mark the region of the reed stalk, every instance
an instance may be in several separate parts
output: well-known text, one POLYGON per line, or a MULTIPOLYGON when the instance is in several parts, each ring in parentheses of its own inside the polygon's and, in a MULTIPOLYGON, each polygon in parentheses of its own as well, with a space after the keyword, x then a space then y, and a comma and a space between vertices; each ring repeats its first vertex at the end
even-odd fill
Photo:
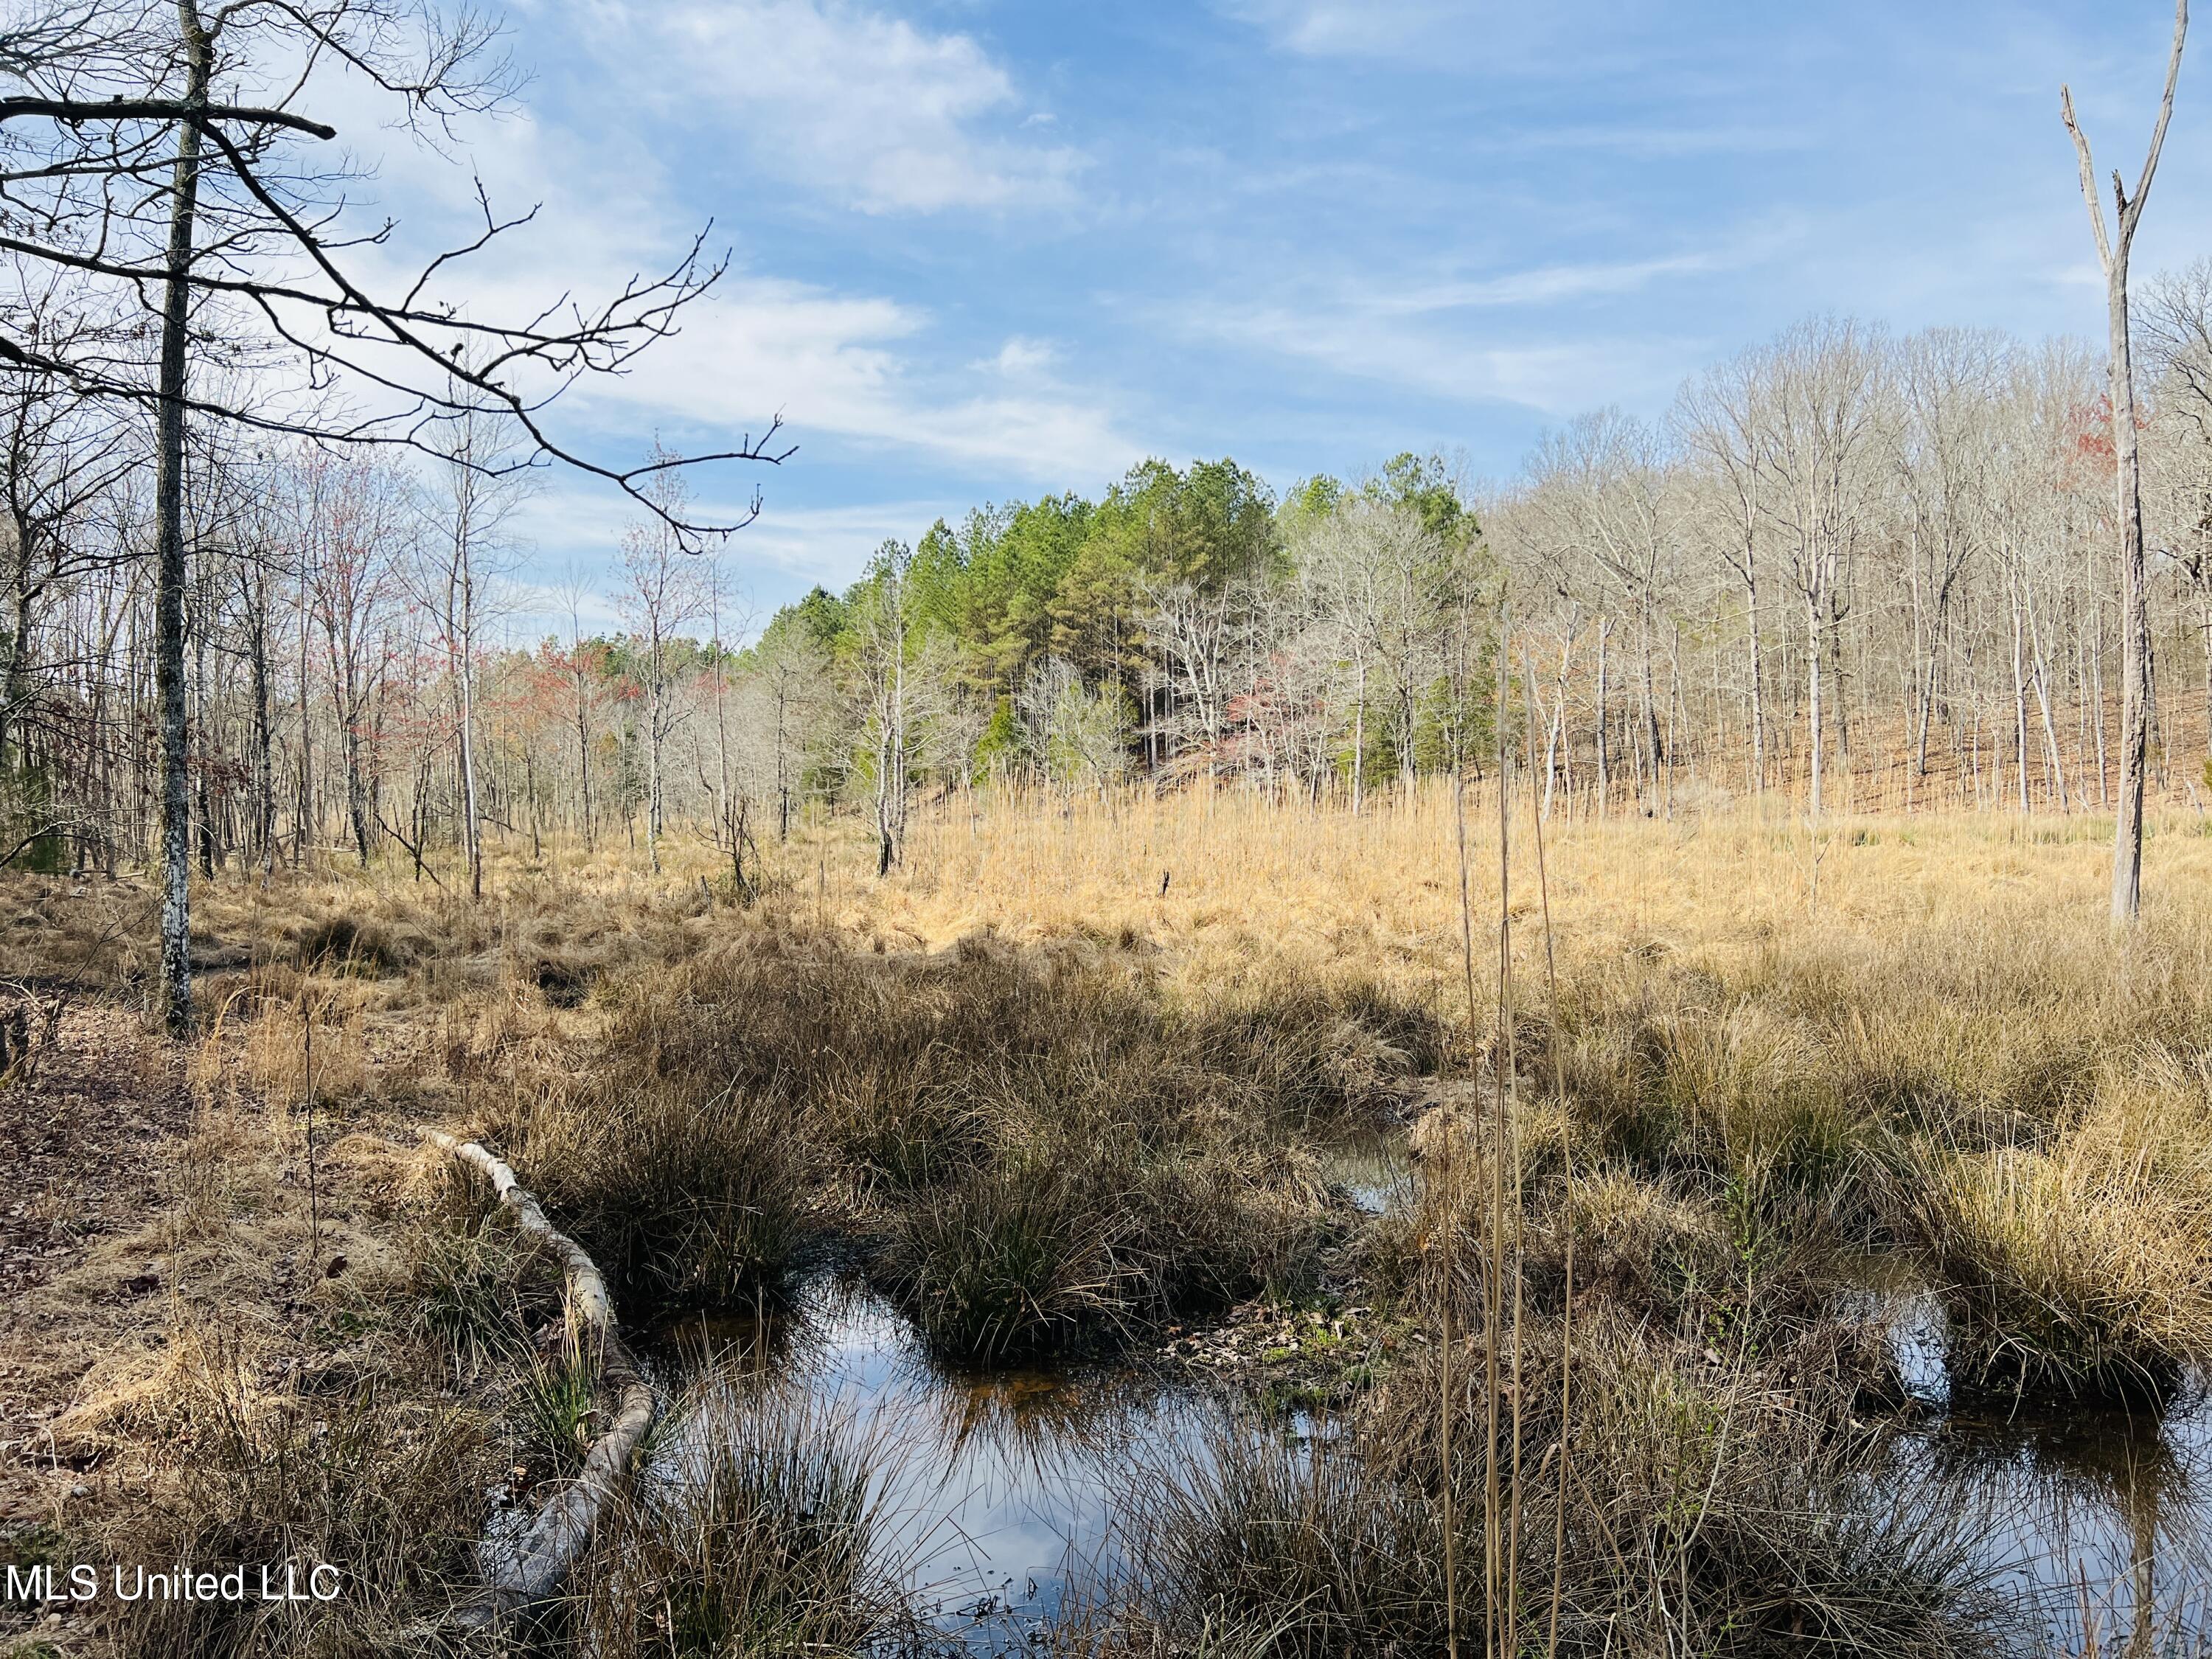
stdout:
MULTIPOLYGON (((1530 788, 1531 836, 1536 866, 1549 1017, 1553 1097, 1560 1137, 1562 1212, 1565 1218, 1560 1361, 1559 1462, 1553 1545, 1553 1571, 1546 1650, 1547 1659, 1556 1659, 1564 1596, 1566 1517, 1572 1458, 1572 1383, 1574 1367, 1575 1227, 1573 1216, 1574 1171, 1571 1127, 1567 1109, 1562 1013, 1556 962, 1556 939, 1552 920, 1543 804, 1540 793, 1530 788)), ((1534 714, 1533 662, 1528 664, 1524 690, 1534 714)), ((1534 718, 1528 726, 1533 777, 1534 718)))
MULTIPOLYGON (((1510 696, 1510 661, 1507 622, 1501 609, 1499 622, 1498 675, 1493 720, 1498 780, 1498 892, 1497 1030, 1493 1050, 1498 1088, 1492 1116, 1490 1227, 1486 1274, 1486 1519, 1488 1650, 1493 1656, 1514 1652, 1513 1565, 1506 1554, 1513 1540, 1504 1486, 1506 1472, 1499 1455, 1501 1437, 1505 1430, 1500 1346, 1506 1327, 1508 1298, 1505 1211, 1508 1199, 1508 1164, 1516 1144, 1514 1133, 1515 1067, 1511 910, 1510 758, 1506 718, 1510 696)), ((1517 1320, 1519 1302, 1519 1263, 1515 1260, 1510 1299, 1517 1320)), ((1511 1407, 1516 1438, 1519 1411, 1517 1393, 1511 1407)))

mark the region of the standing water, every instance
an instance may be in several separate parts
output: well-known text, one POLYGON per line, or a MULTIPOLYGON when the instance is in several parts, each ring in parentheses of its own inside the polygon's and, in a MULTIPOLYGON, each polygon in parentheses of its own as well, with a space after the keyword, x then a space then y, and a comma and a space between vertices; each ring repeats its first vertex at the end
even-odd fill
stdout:
POLYGON ((1133 1366, 951 1370, 930 1359, 907 1320, 872 1291, 836 1279, 813 1282, 788 1309, 690 1325, 670 1333, 696 1407, 664 1451, 664 1472, 681 1477, 689 1448, 716 1432, 716 1403, 774 1383, 818 1401, 858 1444, 878 1449, 877 1546, 896 1564, 942 1639, 977 1652, 1018 1648, 1026 1632, 1059 1615, 1073 1595, 1115 1573, 1114 1520, 1141 1469, 1158 1467, 1176 1449, 1197 1446, 1229 1416, 1225 1401, 1158 1371, 1133 1366))
MULTIPOLYGON (((1236 1413, 1231 1401, 1162 1366, 1142 1364, 951 1369, 931 1359, 906 1319, 869 1290, 823 1278, 786 1308, 686 1323, 670 1331, 662 1353, 695 1404, 661 1451, 661 1474, 675 1478, 717 1432, 718 1407, 774 1385, 818 1404, 868 1450, 878 1505, 875 1539, 947 1647, 980 1653, 1009 1652, 1120 1571, 1116 1525, 1146 1483, 1204 1451, 1236 1413)), ((2212 1407, 2199 1393, 2162 1412, 2081 1405, 2058 1411, 1953 1394, 1940 1302, 1929 1293, 1890 1291, 1878 1298, 1899 1374, 1923 1414, 1893 1441, 1893 1476, 1873 1490, 1901 1503, 1931 1482, 1966 1497, 1960 1512, 1978 1517, 1972 1550, 2009 1600, 2062 1650, 2112 1652, 2156 1632, 2158 1650, 2197 1651, 2212 1620, 2212 1407)), ((1365 1149, 1334 1174, 1360 1209, 1371 1214, 1402 1200, 1407 1186, 1402 1155, 1365 1149)))
POLYGON ((2004 1590, 2062 1651, 2197 1652, 2212 1623, 2212 1401, 2196 1385, 2167 1406, 2037 1401, 1954 1390, 1946 1363, 1947 1327, 1939 1298, 1920 1290, 1888 1297, 1889 1343, 1907 1392, 1929 1419, 1899 1438, 1899 1465, 1910 1478, 1940 1480, 1968 1494, 1966 1510, 1986 1523, 1977 1547, 2004 1590))

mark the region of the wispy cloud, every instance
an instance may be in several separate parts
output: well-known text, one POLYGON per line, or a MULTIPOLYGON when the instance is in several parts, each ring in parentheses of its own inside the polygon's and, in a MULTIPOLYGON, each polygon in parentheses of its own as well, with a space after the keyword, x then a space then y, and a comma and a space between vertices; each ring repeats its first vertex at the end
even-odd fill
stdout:
MULTIPOLYGON (((545 417, 556 433, 621 432, 624 450, 594 454, 611 464, 629 460, 654 429, 690 428, 689 447, 718 448, 780 416, 811 467, 824 441, 846 441, 988 475, 1053 481, 1118 471, 1142 449, 1121 430, 1111 396, 1063 380, 1056 347, 1031 336, 1006 337, 994 355, 977 361, 972 339, 953 337, 937 309, 858 285, 801 282, 740 262, 678 318, 678 337, 653 344, 617 376, 581 380, 545 417)), ((589 301, 678 257, 702 220, 664 191, 669 181, 622 146, 597 155, 559 125, 526 117, 507 122, 472 149, 503 211, 542 203, 539 216, 470 260, 455 284, 477 317, 531 317, 570 293, 589 301)), ((384 289, 405 288, 410 258, 474 205, 473 169, 395 143, 383 173, 415 210, 394 245, 361 250, 356 266, 384 289)), ((915 31, 855 15, 845 21, 863 41, 878 29, 927 44, 915 31)))
POLYGON ((1745 250, 1732 246, 1634 260, 1553 264, 1476 280, 1449 282, 1377 294, 1366 302, 1369 308, 1386 315, 1416 315, 1455 310, 1540 307, 1572 300, 1632 294, 1663 279, 1741 267, 1749 258, 1745 250))
POLYGON ((1011 381, 1035 382, 1048 375, 1060 355, 1052 342, 1020 336, 1008 337, 995 355, 980 361, 973 366, 1011 381))
POLYGON ((1779 214, 1729 232, 1700 246, 1635 258, 1552 263, 1492 275, 1363 292, 1364 303, 1389 313, 1417 313, 1468 308, 1540 307, 1573 301, 1629 295, 1675 279, 1743 270, 1765 264, 1805 243, 1809 231, 1801 214, 1779 214))
POLYGON ((1555 263, 1492 274, 1383 283, 1345 278, 1286 286, 1262 301, 1211 302, 1188 320, 1194 329, 1348 375, 1462 402, 1504 401, 1553 417, 1599 403, 1652 393, 1684 373, 1695 347, 1662 331, 1613 331, 1588 314, 1576 314, 1565 331, 1552 313, 1586 313, 1590 303, 1632 296, 1656 285, 1748 267, 1793 244, 1802 233, 1796 224, 1777 221, 1703 246, 1629 259, 1555 263))
POLYGON ((1140 454, 1141 445, 1121 431, 1109 398, 1099 391, 1065 384, 1054 371, 1051 349, 1018 336, 992 358, 957 367, 933 366, 929 313, 884 300, 839 295, 778 278, 740 277, 688 319, 680 339, 647 356, 626 376, 578 388, 590 404, 623 404, 715 430, 757 430, 762 416, 773 410, 800 444, 826 435, 926 455, 971 470, 1048 482, 1116 472, 1140 454))
POLYGON ((1455 69, 1479 63, 1488 74, 1565 74, 1578 76, 1632 70, 1639 63, 1652 24, 1666 25, 1669 9, 1650 0, 1577 0, 1573 6, 1512 4, 1501 0, 1214 0, 1218 12, 1255 28, 1275 51, 1308 58, 1455 69))
POLYGON ((1399 56, 1432 37, 1451 21, 1454 8, 1438 0, 1223 0, 1221 10, 1261 30, 1279 49, 1315 58, 1399 56))
POLYGON ((1051 116, 1028 105, 1008 70, 969 34, 931 32, 900 16, 844 0, 685 0, 656 6, 616 0, 594 9, 603 32, 625 40, 618 59, 651 70, 635 77, 638 92, 667 118, 695 130, 721 131, 741 145, 748 166, 868 213, 928 213, 958 208, 991 209, 1067 203, 1085 158, 1074 147, 1040 140, 1051 116))
POLYGON ((1206 313, 1201 325, 1248 346, 1316 364, 1346 377, 1383 383, 1406 392, 1467 404, 1504 402, 1556 419, 1606 402, 1648 398, 1671 386, 1694 363, 1702 343, 1650 334, 1548 339, 1540 343, 1486 343, 1377 311, 1323 312, 1267 307, 1223 308, 1206 313))
POLYGON ((955 520, 973 503, 945 500, 899 500, 841 507, 778 512, 760 520, 743 532, 738 548, 749 562, 768 564, 808 584, 839 590, 860 577, 868 557, 888 538, 913 544, 939 519, 955 520))
MULTIPOLYGON (((798 508, 777 504, 723 544, 733 583, 727 622, 733 633, 745 616, 817 584, 838 592, 860 577, 868 558, 886 538, 914 543, 939 519, 957 520, 974 503, 966 500, 902 498, 830 507, 798 508)), ((568 488, 547 492, 530 501, 519 528, 547 544, 599 550, 572 557, 573 574, 564 580, 542 569, 511 582, 503 609, 510 636, 527 641, 569 631, 571 588, 580 595, 576 617, 584 633, 620 625, 610 595, 619 582, 615 550, 623 527, 637 515, 590 492, 568 488)), ((734 503, 706 503, 708 510, 733 520, 734 503)))
POLYGON ((1546 150, 1616 155, 1638 160, 1664 160, 1698 156, 1767 153, 1808 149, 1817 142, 1812 131, 1778 125, 1643 122, 1589 125, 1547 126, 1491 136, 1488 141, 1502 149, 1526 152, 1546 150))

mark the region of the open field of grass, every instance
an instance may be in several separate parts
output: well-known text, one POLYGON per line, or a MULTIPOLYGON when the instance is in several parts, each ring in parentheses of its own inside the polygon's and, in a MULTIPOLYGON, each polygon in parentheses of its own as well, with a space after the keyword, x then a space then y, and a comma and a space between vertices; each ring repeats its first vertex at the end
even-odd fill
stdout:
MULTIPOLYGON (((2046 1647, 1958 1551, 1971 1521, 1936 1495, 1886 1502, 1887 1439, 1905 1400, 1893 1357, 1862 1316, 1870 1292, 1907 1282, 1942 1310, 1957 1397, 2164 1407, 2212 1369, 2212 843, 2194 816, 2154 825, 2141 927, 2116 936, 2104 921, 2108 826, 2089 818, 1839 819, 1820 830, 1753 811, 1547 826, 1542 881, 1525 802, 1510 826, 1510 1089, 1501 1089, 1497 800, 1469 796, 1463 938, 1460 823, 1446 791, 1348 817, 1219 798, 948 801, 918 815, 904 869, 877 882, 860 836, 816 824, 776 854, 760 902, 733 905, 707 858, 653 879, 610 857, 501 858, 481 905, 393 868, 212 885, 200 904, 216 1024, 188 1050, 138 1039, 186 1106, 143 1139, 159 1179, 97 1255, 30 1275, 38 1352, 24 1350, 12 1552, 326 1552, 368 1589, 320 1618, 248 1621, 142 1610, 124 1626, 40 1627, 40 1641, 165 1654, 384 1651, 460 1593, 487 1483, 543 1492, 600 1407, 541 1346, 547 1283, 415 1142, 425 1126, 482 1134, 607 1270, 632 1328, 781 1301, 828 1273, 886 1298, 937 1365, 1127 1365, 1242 1310, 1330 1310, 1299 1364, 1342 1431, 1299 1450, 1267 1413, 1158 1470, 1116 1527, 1131 1561, 1036 1639, 1094 1653, 1426 1653, 1506 1615, 1523 1651, 1952 1653, 2046 1647), (1370 1215, 1332 1172, 1334 1149, 1410 1127, 1419 1161, 1406 1200, 1370 1215), (128 1261, 165 1288, 117 1313, 109 1287, 128 1261)), ((854 1650, 863 1640, 928 1640, 863 1544, 876 1500, 813 1406, 764 1401, 732 1413, 710 1490, 641 1491, 577 1601, 532 1639, 604 1653, 854 1650), (849 1516, 851 1534, 769 1547, 790 1504, 849 1516)), ((0 896, 0 951, 10 972, 119 1017, 141 995, 148 941, 129 885, 22 878, 0 896)), ((61 1073, 68 1043, 9 1086, 33 1097, 61 1073)))

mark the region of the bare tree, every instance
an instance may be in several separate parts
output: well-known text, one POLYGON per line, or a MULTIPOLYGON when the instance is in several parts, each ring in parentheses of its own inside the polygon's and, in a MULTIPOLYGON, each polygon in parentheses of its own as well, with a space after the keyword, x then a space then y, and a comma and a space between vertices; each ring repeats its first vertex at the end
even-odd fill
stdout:
POLYGON ((728 669, 733 649, 726 625, 739 641, 751 629, 751 607, 731 590, 728 574, 718 556, 711 557, 705 576, 707 612, 711 631, 708 643, 715 758, 714 837, 731 862, 733 899, 750 905, 756 891, 744 860, 754 850, 750 818, 753 794, 741 767, 733 763, 729 723, 728 669))
POLYGON ((1768 459, 1778 487, 1768 492, 1768 511, 1782 532, 1785 563, 1804 606, 1808 810, 1816 821, 1824 805, 1826 709, 1823 694, 1832 695, 1843 732, 1842 630, 1850 562, 1865 535, 1878 477, 1872 465, 1878 434, 1878 394, 1886 368, 1873 336, 1856 323, 1820 319, 1791 331, 1776 349, 1768 459), (1823 673, 1824 652, 1833 672, 1823 673))
POLYGON ((2174 28, 2163 94, 2142 173, 2131 197, 2117 169, 2112 176, 2116 221, 2109 233, 2099 196, 2090 146, 2075 118, 2069 88, 2062 87, 2062 117, 2076 150, 2081 184, 2107 289, 2110 397, 2120 552, 2123 702, 2118 808, 2116 817, 2112 911, 2114 921, 2131 921, 2140 912, 2142 830, 2153 691, 2137 424, 2130 349, 2128 283, 2132 242, 2151 186, 2172 110, 2187 28, 2187 0, 2177 0, 2174 28))
POLYGON ((679 529, 687 504, 680 474, 665 467, 653 472, 646 490, 655 515, 624 532, 622 551, 624 585, 617 603, 634 636, 633 647, 643 650, 640 666, 647 702, 647 829, 649 866, 659 874, 665 801, 665 744, 680 711, 671 694, 670 651, 682 626, 699 616, 705 592, 679 529))
POLYGON ((1662 790, 1661 776, 1668 759, 1656 673, 1656 654, 1662 613, 1673 595, 1680 550, 1679 507, 1670 486, 1669 458, 1659 436, 1642 422, 1609 409, 1581 418, 1543 440, 1534 459, 1531 498, 1538 516, 1547 520, 1558 562, 1585 561, 1601 586, 1617 587, 1622 605, 1636 623, 1638 647, 1638 740, 1647 789, 1662 790))
POLYGON ((1683 389, 1674 412, 1674 423, 1689 450, 1705 459, 1715 494, 1723 501, 1727 534, 1719 543, 1723 556, 1745 590, 1751 781, 1754 793, 1765 790, 1768 746, 1759 550, 1766 517, 1762 491, 1768 480, 1763 354, 1747 351, 1683 389))
POLYGON ((374 456, 305 457, 310 509, 306 588, 308 602, 323 639, 331 702, 343 769, 349 824, 359 863, 365 869, 380 837, 379 800, 382 781, 377 711, 394 651, 384 625, 398 568, 409 552, 414 509, 412 481, 374 456))
POLYGON ((1425 696, 1446 666, 1443 609, 1439 601, 1449 549, 1415 509, 1355 495, 1294 527, 1303 623, 1292 651, 1328 665, 1334 684, 1327 694, 1340 733, 1350 725, 1352 807, 1356 815, 1364 808, 1369 708, 1377 704, 1401 781, 1409 786, 1417 765, 1417 742, 1425 696))
POLYGON ((416 570, 418 597, 438 624, 453 701, 453 721, 459 780, 459 824, 472 898, 483 897, 483 816, 477 751, 477 677, 484 629, 490 617, 489 590, 502 556, 510 554, 508 524, 520 501, 520 476, 511 470, 502 450, 507 434, 488 410, 465 403, 459 412, 440 424, 440 496, 428 507, 434 523, 423 540, 423 556, 416 570))
MULTIPOLYGON (((199 0, 70 0, 17 19, 0 46, 0 82, 21 89, 0 100, 0 192, 9 204, 0 249, 29 265, 75 274, 123 309, 142 307, 153 326, 71 349, 0 316, 0 367, 60 375, 83 398, 149 406, 155 411, 155 674, 161 740, 161 954, 164 1006, 173 1029, 190 1024, 188 684, 184 658, 188 574, 184 512, 186 422, 194 417, 347 442, 425 447, 429 428, 467 403, 495 410, 523 434, 518 465, 550 459, 599 476, 643 501, 646 483, 674 459, 620 471, 589 460, 544 423, 548 401, 580 376, 619 370, 720 274, 693 246, 665 276, 632 282, 593 309, 565 301, 512 323, 477 319, 438 290, 463 260, 527 218, 501 220, 484 199, 479 233, 424 263, 404 289, 380 295, 356 264, 363 246, 387 247, 392 227, 355 225, 339 176, 310 164, 301 146, 335 140, 337 131, 299 106, 343 76, 391 100, 407 126, 447 133, 456 119, 499 109, 510 81, 492 28, 472 12, 447 19, 416 0, 337 0, 204 7, 199 0), (212 351, 258 369, 228 393, 191 373, 212 351), (363 411, 325 395, 345 385, 368 398, 363 411)), ((779 459, 748 437, 720 459, 779 459)), ((678 526, 688 536, 732 526, 678 526)))
POLYGON ((1103 799, 1127 769, 1133 724, 1125 692, 1111 680, 1097 687, 1087 686, 1073 665, 1062 657, 1048 656, 1036 661, 1012 699, 1029 746, 1045 777, 1072 787, 1086 773, 1103 799))
POLYGON ((906 823, 912 738, 908 696, 908 665, 912 630, 908 584, 914 555, 905 544, 889 539, 878 548, 870 567, 871 585, 860 618, 858 664, 860 698, 870 741, 869 757, 873 777, 875 826, 878 842, 878 876, 884 875, 902 858, 906 823))

